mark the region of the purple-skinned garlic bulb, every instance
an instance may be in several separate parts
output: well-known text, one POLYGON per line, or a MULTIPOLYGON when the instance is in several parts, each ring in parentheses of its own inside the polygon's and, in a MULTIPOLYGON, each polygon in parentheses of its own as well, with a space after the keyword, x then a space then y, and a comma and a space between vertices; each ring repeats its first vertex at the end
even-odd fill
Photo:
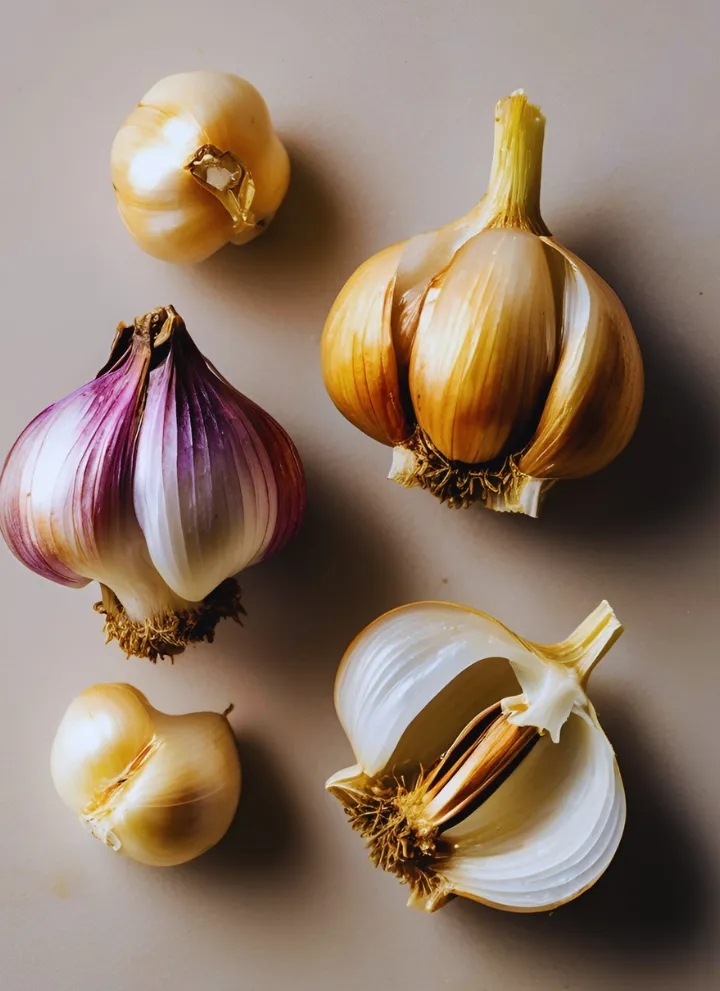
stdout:
POLYGON ((179 653, 190 643, 212 639, 219 619, 242 615, 239 586, 233 576, 280 549, 298 531, 305 505, 305 480, 299 456, 290 438, 274 419, 232 387, 199 351, 178 314, 168 305, 118 328, 109 360, 97 377, 37 416, 22 433, 9 453, 0 477, 0 532, 16 557, 37 574, 70 587, 83 587, 93 580, 100 582, 103 600, 94 607, 104 615, 107 640, 116 639, 127 654, 151 658, 179 653))

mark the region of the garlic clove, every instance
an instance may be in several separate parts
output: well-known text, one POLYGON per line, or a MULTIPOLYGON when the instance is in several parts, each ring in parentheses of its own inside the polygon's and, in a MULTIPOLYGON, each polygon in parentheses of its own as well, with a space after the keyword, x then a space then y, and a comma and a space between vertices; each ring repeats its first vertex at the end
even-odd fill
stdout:
POLYGON ((385 614, 365 629, 348 649, 338 672, 335 687, 336 710, 359 763, 368 774, 377 774, 387 766, 411 723, 432 703, 449 684, 467 669, 475 669, 459 691, 443 700, 447 704, 422 723, 434 734, 445 736, 443 740, 432 738, 425 743, 437 756, 439 744, 449 745, 462 723, 461 707, 464 699, 470 699, 471 711, 480 711, 500 696, 494 695, 499 685, 510 691, 516 690, 517 681, 503 668, 491 663, 492 678, 485 682, 482 664, 499 658, 523 660, 527 651, 522 641, 490 616, 449 603, 419 602, 402 607, 385 614), (456 713, 460 715, 458 723, 452 719, 456 713))
POLYGON ((112 152, 112 174, 119 212, 127 228, 146 252, 164 260, 178 262, 204 259, 222 247, 232 237, 232 219, 219 201, 207 193, 184 167, 205 142, 204 131, 191 117, 174 115, 170 117, 160 109, 141 103, 130 115, 114 141, 112 152))
POLYGON ((144 250, 161 259, 181 263, 199 262, 227 243, 243 244, 264 232, 283 199, 290 180, 289 158, 273 129, 267 106, 258 91, 248 82, 229 73, 198 71, 168 76, 152 87, 122 126, 115 139, 111 154, 112 175, 119 209, 126 226, 144 250), (208 168, 208 157, 218 159, 208 168))
POLYGON ((141 105, 154 107, 170 119, 192 120, 201 123, 203 140, 188 154, 194 153, 202 144, 211 144, 224 151, 229 151, 246 166, 253 177, 255 190, 252 206, 257 217, 268 223, 285 194, 289 181, 289 162, 287 154, 274 130, 267 104, 257 89, 246 80, 231 73, 202 70, 167 76, 157 83, 143 98, 141 105))
POLYGON ((535 435, 518 462, 519 469, 526 475, 537 478, 578 478, 594 473, 609 464, 625 447, 634 433, 640 414, 643 392, 643 367, 638 345, 625 309, 611 288, 586 264, 551 238, 543 238, 544 242, 565 261, 564 306, 561 349, 557 371, 535 435))
POLYGON ((97 685, 81 694, 69 707, 55 737, 51 759, 52 778, 62 799, 97 839, 134 860, 154 866, 173 866, 195 858, 222 839, 234 816, 240 793, 240 767, 233 733, 225 716, 208 712, 171 716, 156 711, 141 693, 127 684, 97 685))
POLYGON ((508 445, 521 443, 536 408, 545 396, 555 364, 556 342, 555 313, 552 282, 541 241, 525 230, 489 229, 472 238, 462 246, 427 295, 414 343, 410 371, 410 389, 418 423, 438 450, 449 459, 468 463, 489 462, 501 455, 508 445), (505 387, 508 379, 514 382, 512 390, 505 387))
POLYGON ((203 712, 177 716, 166 716, 155 711, 153 717, 157 749, 138 774, 130 779, 121 801, 114 807, 108 824, 121 843, 126 855, 137 861, 154 866, 173 866, 193 859, 217 843, 228 829, 237 809, 240 784, 240 771, 235 742, 227 720, 218 713, 203 712))
POLYGON ((327 390, 336 407, 366 434, 385 444, 395 444, 408 436, 411 430, 406 418, 398 377, 398 367, 393 344, 392 305, 397 264, 404 247, 401 243, 379 253, 362 265, 346 285, 336 300, 327 320, 322 342, 323 372, 327 390))
POLYGON ((609 741, 588 712, 576 711, 568 720, 559 743, 553 743, 549 737, 543 738, 498 791, 467 819, 442 835, 452 850, 442 874, 453 891, 497 907, 519 911, 548 910, 580 894, 603 874, 617 848, 625 819, 625 802, 622 784, 609 741))
POLYGON ((39 414, 21 434, 6 459, 0 478, 0 530, 13 554, 35 572, 62 584, 80 588, 93 578, 104 574, 101 557, 107 566, 125 517, 122 506, 122 487, 128 483, 134 433, 138 430, 140 397, 148 359, 140 350, 130 353, 100 380, 93 380, 39 414))
POLYGON ((142 428, 138 442, 134 487, 134 506, 155 568, 176 594, 195 602, 203 599, 227 578, 281 548, 297 532, 304 507, 304 478, 297 450, 284 430, 266 413, 230 386, 209 364, 192 341, 179 317, 172 311, 168 354, 151 373, 142 428))

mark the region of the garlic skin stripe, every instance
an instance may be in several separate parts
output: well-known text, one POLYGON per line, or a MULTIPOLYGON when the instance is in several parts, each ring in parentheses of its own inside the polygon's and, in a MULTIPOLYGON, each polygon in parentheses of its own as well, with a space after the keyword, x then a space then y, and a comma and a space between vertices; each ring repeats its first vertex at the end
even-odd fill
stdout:
POLYGON ((227 243, 243 244, 260 235, 268 226, 286 194, 290 177, 288 154, 275 133, 266 104, 257 90, 247 81, 226 72, 196 71, 168 76, 152 87, 124 122, 113 143, 111 158, 112 176, 119 212, 130 233, 146 252, 165 261, 189 264, 204 260, 227 243))
POLYGON ((212 638, 221 617, 238 619, 243 612, 234 575, 282 548, 297 533, 305 509, 305 479, 298 453, 290 438, 274 419, 231 386, 199 351, 173 307, 162 307, 119 329, 108 363, 97 377, 39 415, 23 432, 9 454, 0 477, 0 532, 14 555, 34 572, 69 587, 82 587, 93 579, 101 583, 102 599, 95 608, 104 616, 107 639, 116 639, 126 653, 151 658, 179 653, 190 643, 212 638))
POLYGON ((545 911, 572 900, 596 882, 612 860, 624 828, 626 809, 622 782, 613 751, 586 692, 589 673, 623 631, 610 606, 604 601, 565 641, 543 646, 519 637, 492 617, 460 605, 421 601, 389 612, 368 626, 349 647, 337 675, 334 705, 355 754, 356 764, 332 775, 325 787, 341 802, 353 827, 365 838, 371 860, 411 887, 409 905, 433 912, 457 894, 515 913, 545 911))
POLYGON ((487 193, 467 215, 442 228, 385 249, 364 263, 344 285, 327 318, 322 341, 322 367, 327 391, 340 412, 362 432, 394 448, 390 478, 406 486, 422 486, 451 506, 466 506, 479 499, 490 509, 537 516, 545 494, 558 479, 586 477, 610 463, 630 441, 639 417, 644 389, 642 359, 628 316, 615 294, 596 273, 552 237, 539 211, 545 118, 520 89, 496 105, 494 159, 487 193))
POLYGON ((61 798, 93 835, 115 851, 146 865, 165 867, 186 863, 212 847, 224 836, 235 815, 240 794, 241 774, 236 742, 226 716, 206 711, 174 716, 158 712, 141 692, 127 684, 98 684, 86 690, 71 703, 57 731, 51 754, 51 777, 61 798))

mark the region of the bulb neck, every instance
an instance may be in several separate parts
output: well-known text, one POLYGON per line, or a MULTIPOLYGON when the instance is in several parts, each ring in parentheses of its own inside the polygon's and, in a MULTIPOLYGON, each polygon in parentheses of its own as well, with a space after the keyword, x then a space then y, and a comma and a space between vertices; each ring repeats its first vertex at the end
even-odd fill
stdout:
POLYGON ((185 167, 198 184, 218 199, 230 216, 233 224, 233 240, 258 230, 263 225, 258 222, 252 209, 256 188, 254 180, 247 166, 229 151, 223 152, 213 145, 207 143, 199 149, 185 167))
POLYGON ((488 189, 484 201, 484 213, 490 216, 485 228, 518 228, 540 235, 550 235, 540 213, 540 194, 545 118, 537 106, 529 103, 523 90, 519 90, 498 103, 496 107, 493 161, 488 189))

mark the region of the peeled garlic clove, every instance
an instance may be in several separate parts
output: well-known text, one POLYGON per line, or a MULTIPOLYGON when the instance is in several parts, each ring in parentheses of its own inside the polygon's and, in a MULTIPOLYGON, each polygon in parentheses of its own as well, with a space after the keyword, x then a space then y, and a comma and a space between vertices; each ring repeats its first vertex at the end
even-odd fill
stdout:
POLYGON ((519 90, 497 105, 493 164, 487 193, 470 213, 439 230, 415 237, 368 260, 346 284, 329 316, 323 336, 322 361, 326 387, 335 404, 354 425, 376 439, 395 444, 390 477, 404 485, 424 487, 454 507, 480 500, 490 509, 537 515, 544 494, 560 478, 580 477, 604 467, 625 447, 634 431, 642 404, 643 374, 638 346, 622 304, 598 275, 550 237, 539 208, 544 118, 519 90), (403 411, 389 429, 388 409, 403 411))
POLYGON ((231 387, 199 352, 174 308, 165 306, 119 328, 109 362, 96 379, 43 413, 25 430, 10 453, 0 478, 0 531, 15 555, 32 570, 61 584, 80 586, 94 579, 102 585, 102 600, 95 608, 105 616, 105 633, 128 653, 154 658, 180 652, 187 644, 213 638, 215 626, 224 617, 238 618, 243 611, 235 573, 281 548, 297 532, 305 507, 305 483, 299 456, 287 433, 266 413, 231 387))
POLYGON ((354 640, 337 672, 335 706, 358 762, 330 778, 326 787, 341 801, 352 825, 365 838, 372 862, 394 874, 412 890, 409 903, 432 912, 456 894, 512 911, 544 911, 577 897, 598 879, 616 851, 625 821, 625 797, 614 755, 585 691, 589 673, 623 630, 607 603, 602 603, 568 639, 550 647, 520 638, 491 617, 457 605, 427 602, 401 607, 379 618, 354 640))
POLYGON ((220 841, 235 815, 240 793, 240 767, 235 740, 226 716, 206 711, 170 717, 153 708, 142 693, 126 684, 100 684, 86 690, 71 703, 60 725, 52 747, 51 768, 53 781, 61 798, 96 838, 132 859, 153 866, 173 866, 193 859, 220 841))
POLYGON ((228 242, 243 244, 264 232, 287 192, 290 172, 288 155, 273 129, 267 106, 258 91, 248 82, 232 74, 212 71, 198 71, 168 76, 151 88, 127 119, 114 140, 111 159, 113 183, 121 216, 133 237, 150 254, 167 261, 183 263, 200 262, 228 242))

